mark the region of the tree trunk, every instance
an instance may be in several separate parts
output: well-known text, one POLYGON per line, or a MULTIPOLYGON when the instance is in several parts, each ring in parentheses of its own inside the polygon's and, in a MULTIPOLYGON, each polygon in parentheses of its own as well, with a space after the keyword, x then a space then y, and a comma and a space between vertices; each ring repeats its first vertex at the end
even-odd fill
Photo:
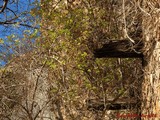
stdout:
POLYGON ((156 120, 160 119, 160 75, 160 10, 157 9, 160 8, 160 1, 158 0, 143 0, 143 7, 145 8, 140 9, 144 12, 143 21, 143 25, 142 23, 143 29, 143 33, 144 41, 145 45, 144 50, 145 59, 146 63, 144 67, 144 79, 142 83, 142 96, 141 119, 147 119, 145 120, 151 119, 156 120))

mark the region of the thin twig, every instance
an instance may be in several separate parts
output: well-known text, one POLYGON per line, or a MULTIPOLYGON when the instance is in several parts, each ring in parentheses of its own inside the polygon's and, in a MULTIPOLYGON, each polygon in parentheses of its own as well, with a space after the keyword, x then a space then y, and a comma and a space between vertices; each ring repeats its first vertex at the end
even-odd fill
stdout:
POLYGON ((127 27, 126 19, 125 10, 125 0, 123 0, 122 5, 123 16, 124 26, 124 32, 126 37, 133 43, 135 43, 135 41, 131 38, 130 37, 128 34, 127 27))

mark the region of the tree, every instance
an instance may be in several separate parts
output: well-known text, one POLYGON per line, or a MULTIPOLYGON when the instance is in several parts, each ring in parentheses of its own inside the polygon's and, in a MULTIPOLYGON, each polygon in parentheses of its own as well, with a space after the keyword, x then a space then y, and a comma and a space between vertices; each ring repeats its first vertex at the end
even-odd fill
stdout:
POLYGON ((12 57, 14 55, 19 55, 25 52, 29 51, 34 48, 33 42, 38 32, 38 16, 36 17, 34 17, 33 12, 34 14, 34 9, 39 9, 38 1, 33 1, 35 0, 30 1, 26 1, 20 0, 21 1, 9 0, 4 0, 2 6, 0 6, 0 11, 1 9, 0 16, 0 30, 1 34, 0 39, 0 53, 1 51, 0 57, 0 61, 3 61, 3 63, 7 63, 12 57))
POLYGON ((28 14, 31 12, 29 11, 30 9, 35 7, 34 5, 36 4, 38 9, 38 5, 37 1, 18 1, 10 0, 12 1, 7 0, 3 0, 3 5, 1 6, 0 15, 1 13, 1 18, 0 25, 16 25, 16 24, 27 27, 36 28, 38 28, 32 24, 34 23, 31 22, 32 21, 34 20, 32 16, 28 14), (22 8, 21 11, 19 11, 20 7, 22 7, 22 3, 23 4, 26 4, 26 6, 23 6, 23 10, 22 8), (24 14, 25 16, 26 19, 24 19, 24 14), (29 22, 28 20, 30 20, 30 23, 29 22), (33 25, 30 25, 31 24, 33 25))
MULTIPOLYGON (((128 95, 128 91, 131 85, 134 88, 139 89, 135 84, 139 79, 141 75, 137 69, 141 65, 135 60, 128 59, 122 60, 113 59, 105 60, 96 60, 93 55, 93 50, 99 48, 106 42, 110 39, 123 39, 128 37, 123 31, 123 27, 122 6, 121 8, 122 3, 118 1, 115 3, 112 1, 100 1, 90 0, 88 1, 77 1, 67 2, 61 1, 55 2, 51 1, 46 3, 42 3, 42 24, 43 28, 41 30, 42 37, 39 40, 42 49, 46 56, 48 56, 47 60, 47 64, 51 70, 50 79, 58 85, 51 87, 51 96, 58 96, 59 105, 60 109, 61 117, 65 119, 87 119, 87 117, 91 119, 105 119, 106 109, 105 107, 99 108, 103 111, 98 111, 95 109, 99 107, 91 107, 92 112, 87 110, 85 107, 89 101, 94 99, 96 104, 102 101, 102 103, 107 104, 109 98, 112 98, 112 102, 116 100, 121 97, 125 97, 129 98, 132 97, 128 95), (132 67, 132 62, 136 63, 136 65, 132 67), (85 111, 82 114, 81 111, 85 111), (80 115, 85 117, 79 117, 80 115), (84 101, 88 102, 86 103, 82 101, 84 101), (84 93, 88 93, 87 95, 84 93)), ((142 37, 137 35, 137 27, 133 23, 133 21, 139 20, 138 15, 130 9, 126 8, 124 9, 127 10, 127 26, 125 32, 131 29, 127 34, 131 37, 130 40, 142 37), (128 16, 132 13, 134 17, 128 16), (131 19, 135 17, 138 19, 131 19)), ((130 3, 126 3, 128 7, 136 5, 129 2, 130 3)))
POLYGON ((153 114, 155 114, 157 118, 155 119, 159 119, 160 104, 159 100, 160 94, 159 84, 160 76, 160 66, 159 68, 160 62, 160 42, 159 44, 160 36, 160 14, 159 10, 160 2, 157 0, 153 1, 149 0, 146 1, 144 0, 142 4, 143 6, 144 7, 140 9, 143 11, 143 36, 145 44, 144 51, 145 58, 146 62, 146 64, 144 67, 144 78, 142 86, 142 93, 143 97, 142 104, 143 102, 142 109, 142 114, 148 115, 153 114))

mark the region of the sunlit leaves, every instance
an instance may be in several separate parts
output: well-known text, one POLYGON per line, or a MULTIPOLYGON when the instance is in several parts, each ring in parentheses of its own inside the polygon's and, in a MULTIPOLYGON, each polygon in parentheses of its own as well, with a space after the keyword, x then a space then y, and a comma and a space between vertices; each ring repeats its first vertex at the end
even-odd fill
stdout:
POLYGON ((0 44, 3 44, 4 42, 4 40, 0 38, 0 44))

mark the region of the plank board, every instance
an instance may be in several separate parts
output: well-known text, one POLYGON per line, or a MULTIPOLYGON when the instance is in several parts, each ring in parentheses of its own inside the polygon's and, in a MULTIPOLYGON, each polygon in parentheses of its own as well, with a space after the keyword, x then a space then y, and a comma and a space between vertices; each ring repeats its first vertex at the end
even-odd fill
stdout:
POLYGON ((110 58, 143 58, 143 53, 141 52, 144 45, 143 44, 141 41, 135 41, 134 45, 133 43, 132 43, 128 40, 111 40, 109 41, 105 44, 104 44, 102 48, 94 50, 94 56, 97 58, 105 58, 103 57, 110 58))

